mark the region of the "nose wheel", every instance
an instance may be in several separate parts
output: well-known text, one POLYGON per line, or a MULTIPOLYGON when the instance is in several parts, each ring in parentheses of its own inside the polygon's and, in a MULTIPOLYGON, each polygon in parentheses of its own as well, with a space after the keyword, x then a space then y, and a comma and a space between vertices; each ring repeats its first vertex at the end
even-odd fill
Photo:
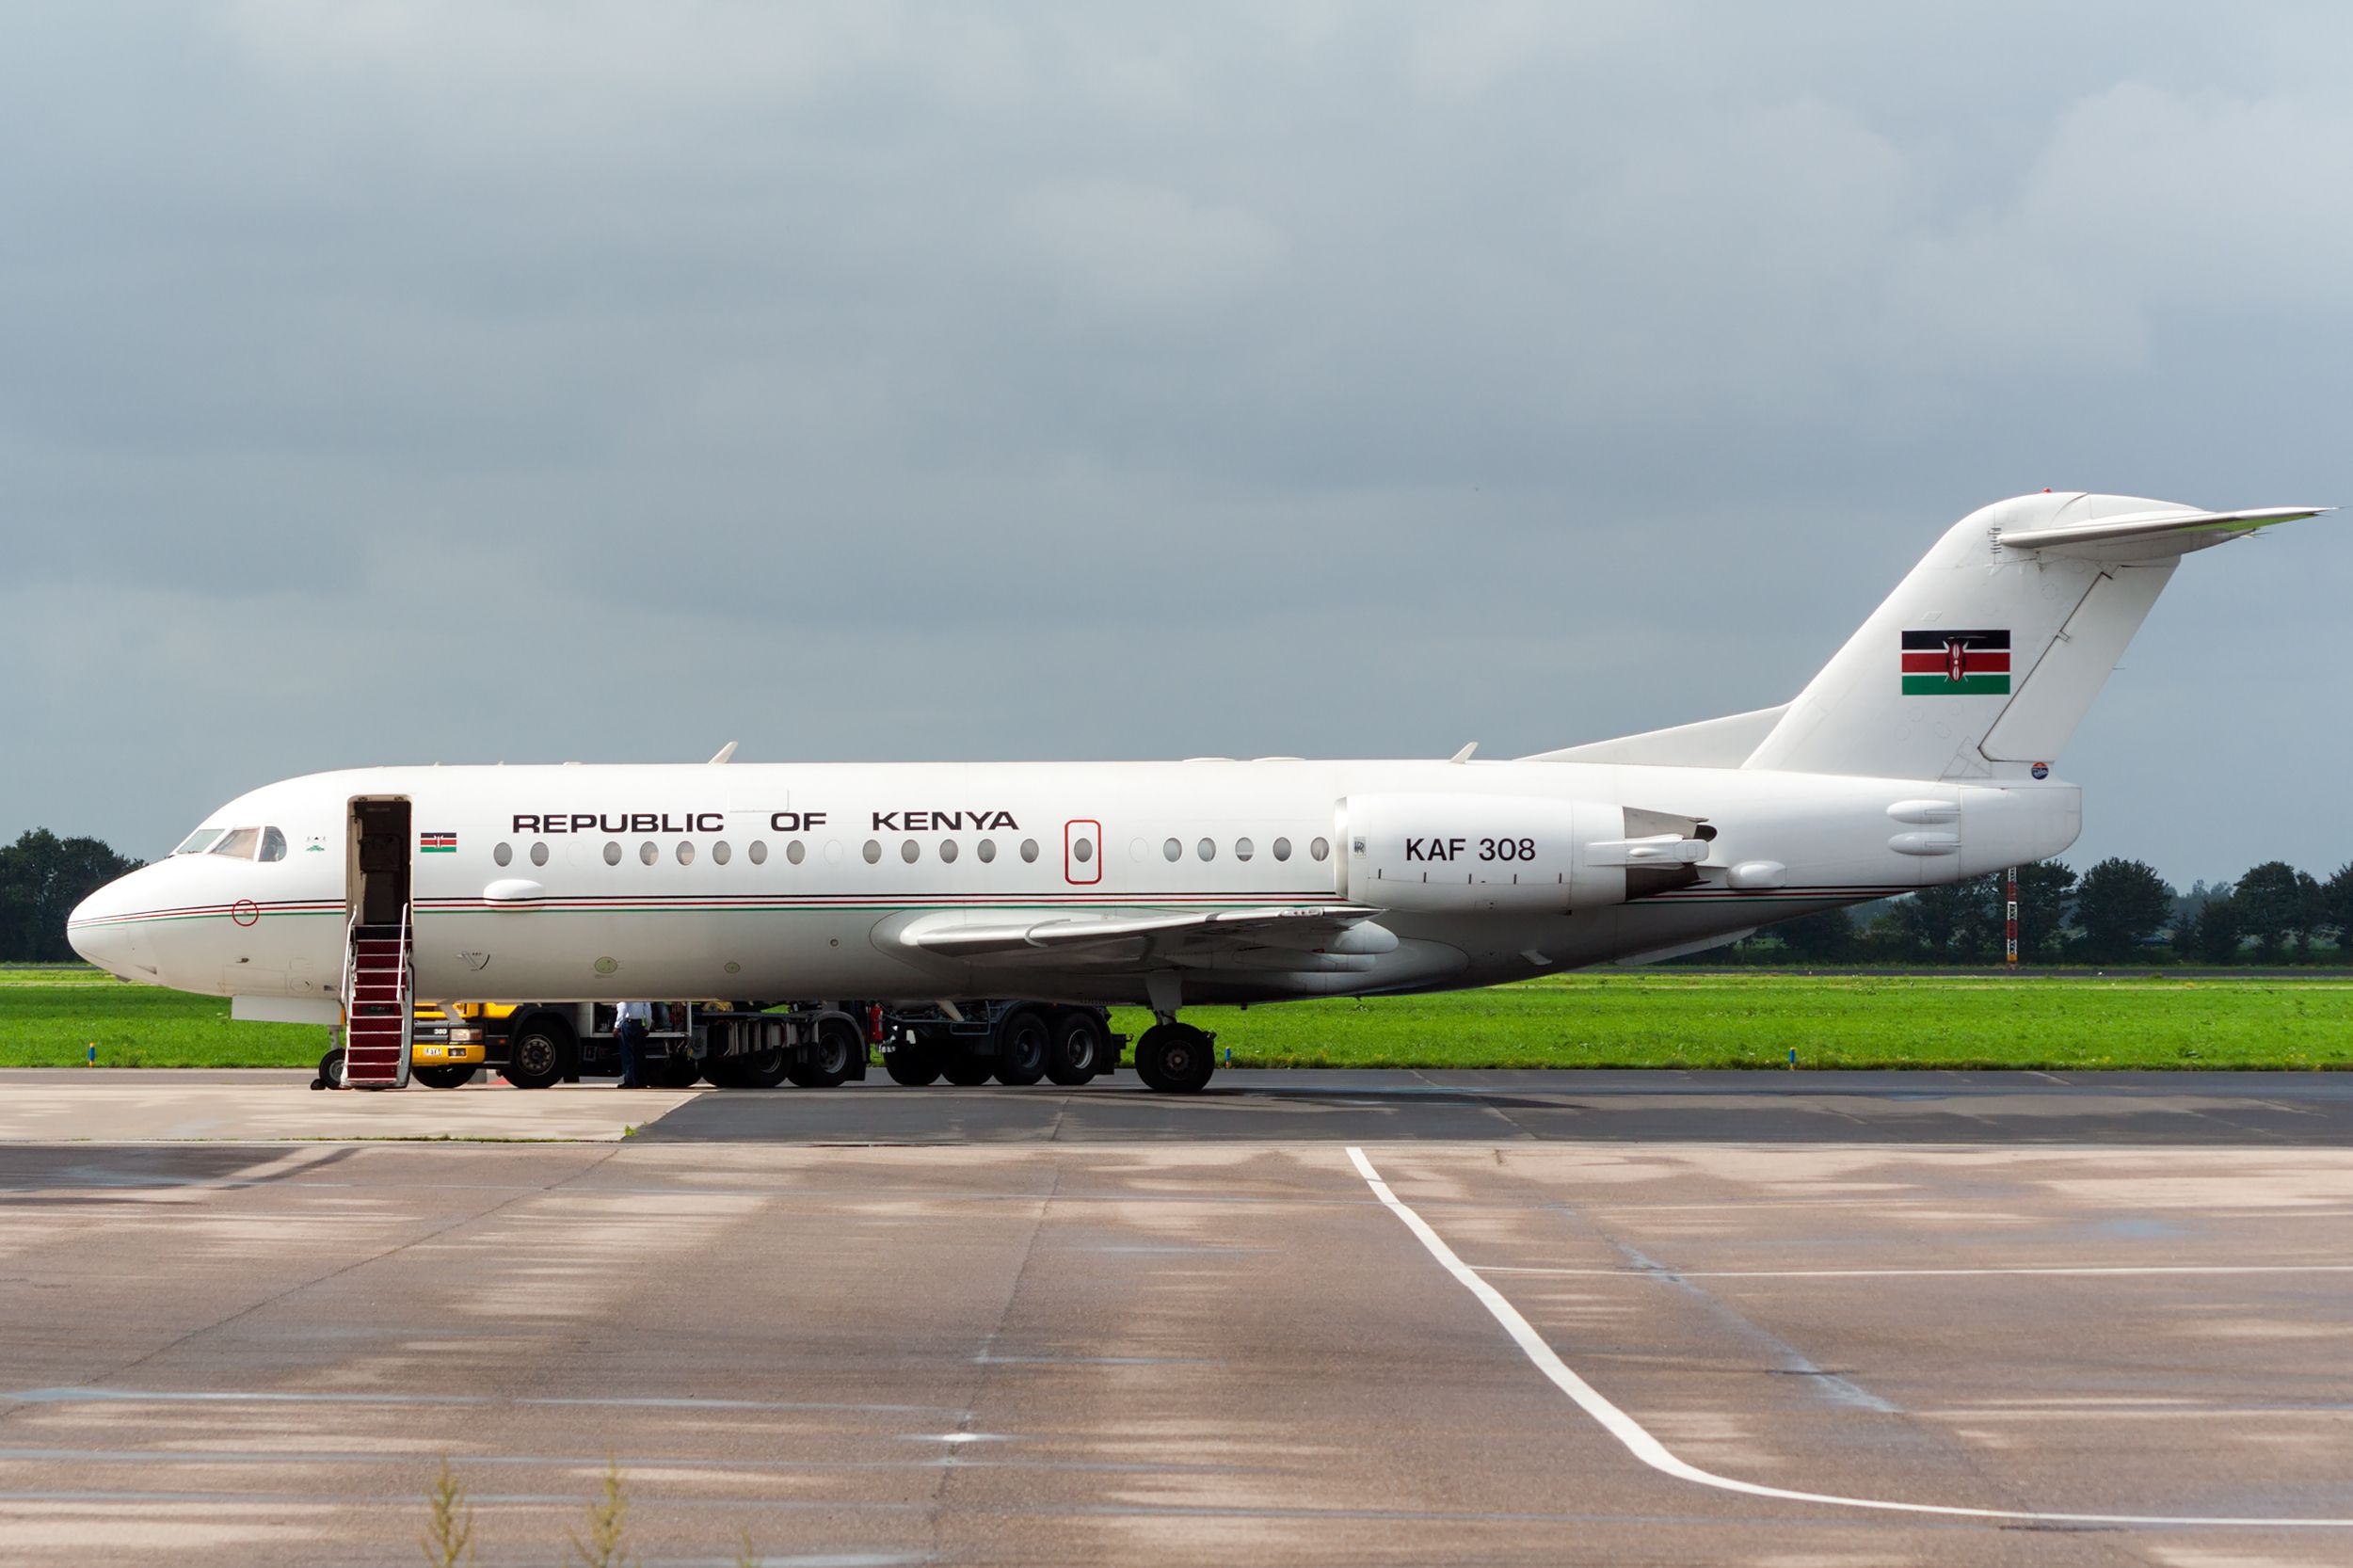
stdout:
POLYGON ((1214 1071, 1214 1036, 1195 1027, 1167 1019, 1146 1030, 1133 1048, 1133 1062, 1138 1078, 1149 1088, 1160 1092, 1193 1093, 1204 1088, 1214 1071))

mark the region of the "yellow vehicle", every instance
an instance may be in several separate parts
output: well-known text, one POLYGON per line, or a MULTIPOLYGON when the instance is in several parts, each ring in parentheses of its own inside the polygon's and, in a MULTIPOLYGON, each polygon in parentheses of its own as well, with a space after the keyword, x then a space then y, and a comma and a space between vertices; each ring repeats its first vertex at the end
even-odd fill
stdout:
POLYGON ((455 1020, 440 1006, 422 1005, 415 1008, 410 1056, 412 1078, 431 1088, 457 1088, 470 1080, 478 1069, 488 1064, 488 1048, 479 1019, 489 1013, 503 1016, 513 1010, 502 1004, 456 1003, 455 1020))

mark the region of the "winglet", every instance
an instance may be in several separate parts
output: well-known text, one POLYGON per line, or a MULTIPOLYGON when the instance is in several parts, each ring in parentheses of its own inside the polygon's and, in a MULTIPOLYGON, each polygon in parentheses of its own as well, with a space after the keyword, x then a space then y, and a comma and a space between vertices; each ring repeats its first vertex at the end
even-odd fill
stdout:
POLYGON ((1458 764, 1466 763, 1478 748, 1479 742, 1473 741, 1465 744, 1449 760, 1452 763, 1458 764))
POLYGON ((729 761, 737 749, 738 742, 731 740, 708 760, 711 765, 724 764, 729 761))

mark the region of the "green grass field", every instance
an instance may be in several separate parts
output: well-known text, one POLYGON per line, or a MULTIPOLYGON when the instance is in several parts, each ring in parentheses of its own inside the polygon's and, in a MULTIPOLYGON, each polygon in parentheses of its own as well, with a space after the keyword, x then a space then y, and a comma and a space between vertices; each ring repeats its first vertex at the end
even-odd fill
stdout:
MULTIPOLYGON (((1237 1065, 1436 1067, 1785 1067, 1794 1048, 1801 1068, 2353 1068, 2353 980, 2040 979, 1697 974, 1656 971, 1546 978, 1484 991, 1426 997, 1303 1002, 1250 1009, 1188 1009, 1187 1018, 1215 1032, 1237 1065)), ((79 1065, 94 1042, 102 1066, 312 1066, 326 1047, 324 1029, 231 1022, 227 1001, 121 984, 93 970, 0 968, 0 1066, 79 1065)), ((1113 1025, 1133 1036, 1150 1021, 1141 1011, 1120 1009, 1113 1025)))
POLYGON ((84 1064, 88 1045, 95 1044, 101 1065, 141 1067, 313 1066, 327 1048, 327 1030, 314 1026, 232 1022, 228 1000, 126 984, 97 970, 73 968, 0 968, 0 1066, 59 1066, 84 1064))

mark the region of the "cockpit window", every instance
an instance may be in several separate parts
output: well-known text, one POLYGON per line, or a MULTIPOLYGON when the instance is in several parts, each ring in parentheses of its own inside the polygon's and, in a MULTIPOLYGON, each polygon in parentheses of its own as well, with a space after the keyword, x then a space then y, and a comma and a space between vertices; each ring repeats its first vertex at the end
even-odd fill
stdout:
POLYGON ((264 828, 262 844, 258 858, 264 861, 280 861, 285 858, 287 852, 287 841, 282 832, 274 825, 264 828))
POLYGON ((173 851, 174 855, 193 855, 204 853, 226 830, 216 827, 204 827, 197 830, 173 851))
POLYGON ((261 829, 257 827, 238 827, 232 830, 209 850, 209 854, 243 858, 252 858, 261 838, 261 829))

